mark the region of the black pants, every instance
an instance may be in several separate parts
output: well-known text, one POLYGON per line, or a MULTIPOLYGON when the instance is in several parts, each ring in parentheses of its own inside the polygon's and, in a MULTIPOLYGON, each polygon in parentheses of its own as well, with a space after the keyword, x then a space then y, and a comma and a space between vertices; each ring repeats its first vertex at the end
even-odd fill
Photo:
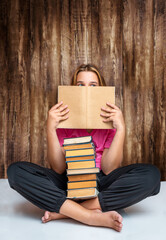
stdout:
MULTIPOLYGON (((98 197, 102 211, 104 212, 114 210, 119 210, 125 208, 142 200, 149 196, 159 193, 160 187, 160 173, 157 167, 153 165, 149 164, 133 164, 127 166, 121 167, 111 172, 110 174, 106 175, 101 171, 98 175, 99 182, 98 180, 99 193, 98 197)), ((59 211, 66 198, 67 180, 66 173, 60 174, 57 173, 51 169, 42 167, 33 163, 27 162, 17 162, 10 165, 7 170, 8 179, 10 186, 28 200, 40 208, 46 210, 59 213, 59 211)))

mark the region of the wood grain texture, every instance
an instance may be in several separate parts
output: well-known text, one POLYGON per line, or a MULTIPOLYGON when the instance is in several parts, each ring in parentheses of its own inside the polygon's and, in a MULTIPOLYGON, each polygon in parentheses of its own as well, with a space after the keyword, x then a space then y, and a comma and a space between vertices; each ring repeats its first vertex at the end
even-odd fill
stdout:
POLYGON ((155 8, 154 21, 154 43, 155 41, 154 50, 154 87, 154 141, 155 142, 154 149, 154 156, 155 164, 157 164, 161 171, 163 178, 166 179, 166 123, 166 2, 161 0, 155 1, 154 8, 155 8))
POLYGON ((124 70, 123 74, 124 112, 126 123, 126 139, 127 139, 125 151, 125 160, 127 164, 130 158, 134 162, 147 162, 154 163, 154 158, 153 148, 154 146, 153 125, 154 103, 154 92, 153 88, 154 84, 153 73, 153 59, 154 55, 153 50, 154 41, 153 34, 153 2, 149 0, 147 1, 129 1, 124 3, 123 22, 123 58, 124 70))
POLYGON ((162 0, 55 0, 0 0, 0 67, 1 71, 0 82, 0 178, 7 178, 6 170, 10 163, 18 161, 29 161, 48 167, 47 156, 46 123, 48 110, 57 102, 57 85, 70 85, 71 77, 77 67, 83 63, 92 63, 98 66, 109 86, 116 85, 116 105, 122 109, 126 123, 126 136, 124 150, 124 165, 132 163, 152 163, 159 167, 162 175, 162 180, 166 180, 166 69, 166 2, 162 0))

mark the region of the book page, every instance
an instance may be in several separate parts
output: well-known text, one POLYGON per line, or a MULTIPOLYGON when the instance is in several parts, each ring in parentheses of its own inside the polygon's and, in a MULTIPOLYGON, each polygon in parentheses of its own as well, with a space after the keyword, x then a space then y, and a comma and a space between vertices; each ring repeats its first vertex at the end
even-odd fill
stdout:
POLYGON ((66 105, 68 105, 69 111, 69 118, 59 123, 58 128, 75 128, 84 129, 86 125, 86 103, 85 105, 86 99, 86 91, 85 93, 86 88, 78 86, 58 86, 58 102, 63 101, 63 106, 66 105))
POLYGON ((115 87, 105 86, 97 86, 95 87, 87 87, 87 129, 108 129, 113 128, 112 123, 113 122, 103 122, 103 120, 104 118, 99 114, 102 113, 100 112, 105 113, 105 111, 101 111, 101 107, 107 107, 108 109, 108 105, 106 105, 106 101, 107 102, 115 104, 115 87))

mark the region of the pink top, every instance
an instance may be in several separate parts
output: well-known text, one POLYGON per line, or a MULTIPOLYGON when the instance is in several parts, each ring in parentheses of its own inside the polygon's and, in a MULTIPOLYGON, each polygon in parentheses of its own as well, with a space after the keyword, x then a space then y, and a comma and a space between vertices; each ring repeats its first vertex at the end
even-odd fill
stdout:
POLYGON ((60 146, 62 146, 64 142, 64 138, 70 138, 86 136, 92 136, 92 140, 95 146, 96 150, 96 160, 95 158, 96 163, 96 167, 99 167, 101 170, 101 159, 103 151, 105 148, 109 148, 115 135, 116 131, 116 129, 93 129, 89 134, 86 129, 64 129, 60 128, 56 130, 57 134, 60 144, 60 146))

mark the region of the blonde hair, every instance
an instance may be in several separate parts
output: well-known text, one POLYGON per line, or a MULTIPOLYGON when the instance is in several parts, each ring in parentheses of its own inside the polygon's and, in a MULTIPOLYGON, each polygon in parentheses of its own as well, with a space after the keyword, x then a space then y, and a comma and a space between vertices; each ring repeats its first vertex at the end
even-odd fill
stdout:
POLYGON ((95 65, 89 64, 83 64, 79 66, 76 70, 73 76, 71 81, 71 85, 76 85, 77 83, 77 76, 79 72, 88 71, 90 71, 96 73, 97 76, 99 81, 99 86, 106 86, 106 85, 105 81, 103 77, 100 73, 98 69, 95 65))

